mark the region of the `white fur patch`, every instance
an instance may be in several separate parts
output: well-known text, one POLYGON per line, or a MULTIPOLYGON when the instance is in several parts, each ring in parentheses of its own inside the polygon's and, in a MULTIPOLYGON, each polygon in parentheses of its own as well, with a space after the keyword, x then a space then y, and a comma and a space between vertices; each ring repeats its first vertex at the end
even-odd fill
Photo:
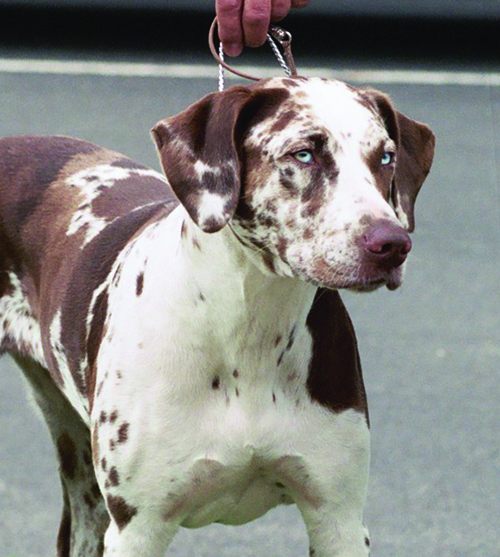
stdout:
MULTIPOLYGON (((49 339, 51 348, 54 355, 59 372, 63 380, 62 390, 84 421, 87 423, 89 414, 89 404, 87 398, 82 395, 77 388, 72 374, 69 367, 64 347, 61 341, 61 310, 58 310, 53 319, 49 331, 49 339)), ((85 381, 84 371, 80 370, 82 381, 85 381)))
POLYGON ((82 199, 78 207, 74 212, 67 230, 66 235, 70 236, 75 234, 83 228, 85 228, 85 237, 82 245, 82 249, 86 245, 112 221, 96 216, 93 212, 92 207, 92 203, 100 194, 102 188, 111 188, 119 181, 124 180, 133 176, 148 176, 156 178, 166 183, 165 177, 159 173, 150 169, 130 168, 125 168, 114 166, 110 164, 103 164, 95 167, 85 169, 71 176, 66 180, 66 184, 71 187, 76 188, 80 191, 82 199))
POLYGON ((25 350, 32 358, 43 366, 46 366, 41 339, 41 333, 39 324, 33 315, 31 307, 27 298, 23 292, 21 283, 14 272, 7 272, 12 289, 11 293, 7 294, 0 298, 0 345, 4 336, 7 335, 19 346, 23 347, 22 354, 25 350))
POLYGON ((225 211, 225 207, 229 200, 228 197, 217 194, 211 193, 207 191, 203 191, 198 207, 198 218, 201 229, 209 221, 213 219, 219 222, 223 222, 230 215, 225 211))
POLYGON ((199 179, 203 179, 206 174, 212 174, 216 175, 221 173, 221 167, 214 167, 207 164, 200 160, 197 160, 194 164, 194 168, 196 172, 199 179))

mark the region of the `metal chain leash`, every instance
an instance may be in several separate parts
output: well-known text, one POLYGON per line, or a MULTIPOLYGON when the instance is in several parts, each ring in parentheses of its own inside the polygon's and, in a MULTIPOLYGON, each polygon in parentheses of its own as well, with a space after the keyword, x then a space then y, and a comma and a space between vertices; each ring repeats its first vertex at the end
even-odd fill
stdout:
POLYGON ((292 73, 291 69, 286 62, 284 57, 278 48, 273 37, 268 32, 267 36, 267 40, 277 59, 279 63, 288 77, 291 77, 292 73))
MULTIPOLYGON (((224 66, 220 63, 219 62, 218 69, 218 80, 219 92, 220 92, 224 91, 225 87, 225 79, 224 66)), ((223 45, 221 41, 219 44, 219 56, 223 63, 224 61, 224 54, 223 45)))

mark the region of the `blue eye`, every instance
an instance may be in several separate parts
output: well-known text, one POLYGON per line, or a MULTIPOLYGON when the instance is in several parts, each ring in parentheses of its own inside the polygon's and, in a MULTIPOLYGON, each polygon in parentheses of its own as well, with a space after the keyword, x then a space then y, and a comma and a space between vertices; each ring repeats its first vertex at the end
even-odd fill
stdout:
POLYGON ((383 166, 387 166, 391 164, 394 160, 394 153, 390 152, 385 152, 382 157, 381 160, 381 165, 383 166))
POLYGON ((303 164, 309 165, 314 163, 314 156, 311 150, 304 149, 297 152, 292 155, 297 161, 303 164))

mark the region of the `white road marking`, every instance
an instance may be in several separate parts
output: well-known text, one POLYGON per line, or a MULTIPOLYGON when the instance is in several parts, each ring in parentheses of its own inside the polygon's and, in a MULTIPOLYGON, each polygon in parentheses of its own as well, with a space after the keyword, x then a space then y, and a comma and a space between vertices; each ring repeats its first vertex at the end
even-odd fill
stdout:
MULTIPOLYGON (((32 74, 85 75, 108 77, 139 77, 197 79, 202 78, 217 79, 217 64, 177 64, 135 63, 41 59, 16 59, 0 58, 0 73, 32 74)), ((437 85, 481 86, 500 86, 500 72, 470 72, 419 70, 397 70, 339 69, 323 67, 309 67, 300 70, 300 74, 306 76, 316 76, 339 79, 347 82, 437 85)), ((275 77, 281 73, 277 67, 238 66, 239 70, 262 78, 275 77)), ((227 79, 240 79, 227 72, 227 79)))

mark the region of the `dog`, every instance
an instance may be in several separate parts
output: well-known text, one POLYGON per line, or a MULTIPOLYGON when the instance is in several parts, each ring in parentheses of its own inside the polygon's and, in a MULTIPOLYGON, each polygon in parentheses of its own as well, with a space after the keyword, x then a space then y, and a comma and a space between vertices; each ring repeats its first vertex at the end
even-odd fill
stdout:
POLYGON ((430 128, 399 113, 383 93, 355 88, 333 79, 275 78, 210 94, 174 117, 160 121, 152 130, 166 178, 118 153, 69 137, 11 137, 0 140, 0 347, 20 364, 48 426, 59 458, 64 504, 57 544, 58 557, 161 557, 180 526, 199 527, 211 523, 244 524, 280 504, 296 504, 304 517, 313 557, 367 557, 371 545, 362 519, 369 469, 369 418, 355 334, 338 290, 371 291, 384 285, 393 290, 402 284, 404 263, 411 248, 415 199, 431 167, 435 140, 430 128))

